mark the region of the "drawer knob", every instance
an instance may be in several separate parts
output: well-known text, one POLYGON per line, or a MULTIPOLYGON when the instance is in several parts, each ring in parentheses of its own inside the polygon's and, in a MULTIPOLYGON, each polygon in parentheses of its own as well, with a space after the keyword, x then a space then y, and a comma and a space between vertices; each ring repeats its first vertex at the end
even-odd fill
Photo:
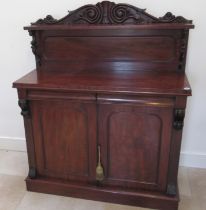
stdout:
POLYGON ((104 177, 104 172, 101 162, 101 148, 99 144, 98 149, 98 163, 96 169, 96 180, 99 181, 103 181, 104 177))

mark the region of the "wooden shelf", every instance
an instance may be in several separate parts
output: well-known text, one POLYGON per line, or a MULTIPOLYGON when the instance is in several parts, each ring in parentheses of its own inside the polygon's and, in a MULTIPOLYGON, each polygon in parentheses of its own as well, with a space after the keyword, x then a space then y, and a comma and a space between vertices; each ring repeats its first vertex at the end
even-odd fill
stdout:
POLYGON ((76 72, 58 71, 40 71, 35 70, 13 83, 13 87, 18 88, 40 89, 51 90, 51 89, 58 90, 76 91, 95 92, 101 92, 122 93, 124 92, 132 94, 155 94, 184 95, 191 95, 191 89, 185 73, 149 71, 115 71, 93 70, 84 70, 76 72))

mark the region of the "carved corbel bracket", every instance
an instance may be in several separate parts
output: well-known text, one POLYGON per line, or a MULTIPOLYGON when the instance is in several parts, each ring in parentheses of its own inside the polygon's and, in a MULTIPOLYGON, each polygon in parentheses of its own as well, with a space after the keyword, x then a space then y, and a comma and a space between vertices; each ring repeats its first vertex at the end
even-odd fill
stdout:
POLYGON ((176 130, 180 130, 182 129, 184 124, 185 110, 183 109, 175 109, 174 112, 174 119, 173 126, 176 130))
POLYGON ((185 68, 186 54, 187 50, 188 36, 188 32, 189 34, 188 30, 183 30, 182 33, 181 41, 180 45, 180 49, 179 64, 179 70, 184 70, 185 68))
POLYGON ((22 99, 21 98, 18 102, 18 104, 20 107, 22 111, 21 110, 21 115, 25 117, 29 117, 30 115, 29 104, 28 100, 22 99))
POLYGON ((38 52, 37 48, 38 46, 37 47, 37 42, 35 34, 35 32, 30 30, 29 33, 30 36, 32 36, 31 47, 32 51, 35 56, 36 60, 36 64, 37 66, 41 66, 41 59, 38 52))

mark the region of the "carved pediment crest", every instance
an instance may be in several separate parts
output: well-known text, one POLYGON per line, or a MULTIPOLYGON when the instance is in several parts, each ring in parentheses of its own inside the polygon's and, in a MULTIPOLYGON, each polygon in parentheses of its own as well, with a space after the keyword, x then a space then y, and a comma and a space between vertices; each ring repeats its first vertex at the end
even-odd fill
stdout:
POLYGON ((181 16, 174 16, 171 12, 166 13, 163 17, 157 18, 147 13, 145 9, 141 9, 131 5, 125 4, 115 4, 114 2, 104 1, 93 5, 86 5, 76 10, 71 12, 63 18, 59 20, 55 19, 50 15, 46 16, 46 18, 37 20, 34 24, 33 22, 32 25, 49 24, 61 25, 66 24, 66 25, 83 24, 135 24, 135 25, 139 24, 172 23, 177 23, 190 24, 193 22, 190 20, 188 20, 181 16))

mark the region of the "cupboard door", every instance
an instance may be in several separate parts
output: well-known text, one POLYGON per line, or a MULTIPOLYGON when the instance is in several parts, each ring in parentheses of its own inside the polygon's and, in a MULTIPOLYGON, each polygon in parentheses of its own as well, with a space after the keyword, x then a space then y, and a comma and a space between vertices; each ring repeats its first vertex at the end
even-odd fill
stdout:
POLYGON ((66 180, 85 181, 91 181, 95 179, 96 156, 96 105, 91 102, 76 102, 68 100, 40 100, 38 101, 32 101, 31 103, 33 123, 35 150, 36 152, 37 168, 38 175, 42 176, 66 179, 66 180))
POLYGON ((167 175, 170 147, 173 112, 173 100, 159 101, 155 101, 141 100, 141 103, 132 101, 132 103, 125 103, 101 102, 100 99, 98 107, 98 133, 99 143, 101 147, 101 160, 104 168, 105 178, 103 182, 104 185, 117 186, 121 186, 130 188, 149 189, 162 191, 165 190, 167 181, 167 175))

